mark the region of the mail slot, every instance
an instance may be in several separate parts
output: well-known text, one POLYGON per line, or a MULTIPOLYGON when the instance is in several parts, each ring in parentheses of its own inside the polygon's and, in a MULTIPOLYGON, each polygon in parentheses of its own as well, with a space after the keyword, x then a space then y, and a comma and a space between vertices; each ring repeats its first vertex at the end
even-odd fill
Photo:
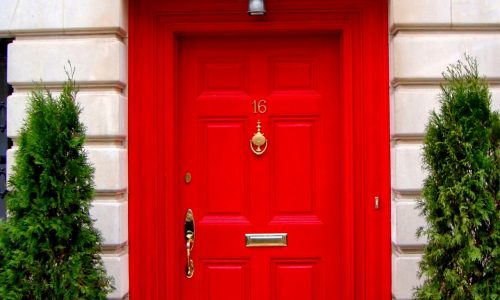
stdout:
POLYGON ((245 234, 246 247, 286 247, 288 242, 287 237, 287 233, 256 233, 254 234, 245 234))

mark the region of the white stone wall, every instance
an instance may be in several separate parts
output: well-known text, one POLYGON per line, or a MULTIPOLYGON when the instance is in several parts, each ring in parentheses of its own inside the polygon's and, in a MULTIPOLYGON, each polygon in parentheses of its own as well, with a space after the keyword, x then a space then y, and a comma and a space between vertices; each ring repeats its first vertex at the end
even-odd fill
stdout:
MULTIPOLYGON (((8 99, 8 136, 15 140, 23 121, 27 93, 34 83, 41 80, 54 90, 58 89, 66 78, 64 67, 69 59, 76 69, 75 78, 81 87, 77 99, 83 107, 82 119, 87 127, 88 141, 86 146, 89 157, 96 170, 95 174, 96 194, 91 212, 103 236, 104 250, 102 255, 108 273, 114 277, 116 290, 108 296, 112 299, 122 299, 128 295, 128 213, 127 190, 128 185, 127 160, 127 34, 127 0, 0 0, 0 37, 15 37, 14 42, 8 46, 8 82, 14 87, 14 93, 8 99)), ((8 152, 8 164, 12 166, 16 143, 8 152)))
POLYGON ((423 136, 429 112, 438 107, 439 84, 441 80, 441 74, 450 63, 455 63, 466 52, 478 58, 480 73, 485 75, 490 82, 494 109, 500 109, 500 2, 496 0, 390 0, 390 55, 392 161, 392 188, 393 192, 392 211, 392 241, 393 245, 392 286, 393 297, 397 299, 411 299, 412 289, 419 284, 416 276, 419 262, 425 241, 416 239, 415 234, 417 228, 425 223, 415 208, 415 202, 420 194, 425 173, 422 169, 421 149, 423 136))

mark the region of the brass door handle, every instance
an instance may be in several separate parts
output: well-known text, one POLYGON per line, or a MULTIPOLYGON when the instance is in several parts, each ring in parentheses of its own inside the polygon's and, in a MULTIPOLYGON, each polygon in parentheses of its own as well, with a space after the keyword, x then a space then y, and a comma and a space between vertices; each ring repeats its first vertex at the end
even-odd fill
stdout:
POLYGON ((194 262, 191 257, 191 254, 194 247, 195 236, 194 219, 193 213, 191 209, 188 209, 185 217, 184 232, 186 247, 187 261, 185 269, 185 274, 187 278, 192 278, 194 273, 194 262))

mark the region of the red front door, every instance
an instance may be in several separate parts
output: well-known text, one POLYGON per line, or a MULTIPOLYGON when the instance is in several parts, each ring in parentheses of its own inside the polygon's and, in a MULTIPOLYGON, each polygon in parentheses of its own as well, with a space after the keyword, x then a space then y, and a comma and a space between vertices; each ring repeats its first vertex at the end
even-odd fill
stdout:
POLYGON ((248 1, 234 0, 130 0, 129 53, 129 144, 129 210, 130 296, 131 300, 218 300, 391 299, 391 281, 389 122, 387 31, 387 0, 266 0, 267 15, 250 17, 245 13, 248 1), (184 221, 188 208, 194 213, 194 246, 190 254, 194 268, 193 278, 186 278, 184 269, 187 261, 184 221), (272 245, 265 247, 247 247, 247 235, 258 241, 263 237, 254 234, 267 234, 272 245))
MULTIPOLYGON (((339 55, 339 36, 334 34, 305 35, 254 35, 244 36, 182 37, 178 42, 178 110, 180 118, 177 126, 179 133, 179 221, 188 209, 192 209, 195 222, 195 242, 191 253, 194 266, 193 278, 182 280, 182 299, 239 300, 268 300, 346 299, 349 287, 342 278, 354 267, 346 254, 344 204, 345 199, 344 173, 343 107, 339 55), (287 245, 274 245, 262 247, 247 247, 245 234, 279 234, 277 238, 287 236, 287 245), (257 130, 257 121, 266 141, 254 146, 251 140, 257 130)), ((178 259, 185 263, 187 259, 182 240, 179 245, 178 259)))

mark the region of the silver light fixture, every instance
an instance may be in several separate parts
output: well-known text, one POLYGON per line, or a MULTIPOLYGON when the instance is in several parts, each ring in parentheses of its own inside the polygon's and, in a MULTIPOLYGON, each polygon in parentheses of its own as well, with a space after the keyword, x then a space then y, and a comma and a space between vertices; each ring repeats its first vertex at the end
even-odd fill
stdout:
POLYGON ((264 0, 249 0, 248 5, 248 14, 252 16, 264 15, 266 12, 264 2, 264 0))

